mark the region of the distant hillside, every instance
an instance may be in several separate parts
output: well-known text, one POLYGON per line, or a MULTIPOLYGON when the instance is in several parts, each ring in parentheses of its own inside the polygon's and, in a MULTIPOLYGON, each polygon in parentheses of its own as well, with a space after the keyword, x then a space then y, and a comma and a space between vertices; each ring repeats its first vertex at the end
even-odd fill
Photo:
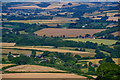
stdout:
POLYGON ((37 1, 48 1, 46 2, 53 1, 51 2, 55 1, 59 2, 60 1, 64 1, 77 2, 118 2, 120 0, 1 0, 4 2, 28 2, 32 1, 30 2, 37 1))

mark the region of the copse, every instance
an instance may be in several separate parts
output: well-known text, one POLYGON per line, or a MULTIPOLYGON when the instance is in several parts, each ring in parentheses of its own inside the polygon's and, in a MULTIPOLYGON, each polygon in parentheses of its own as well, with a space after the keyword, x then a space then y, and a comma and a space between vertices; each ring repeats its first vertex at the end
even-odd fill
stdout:
POLYGON ((96 72, 98 77, 97 76, 96 80, 120 80, 120 75, 119 77, 120 71, 120 66, 117 65, 113 63, 107 62, 102 64, 98 67, 98 68, 96 72))

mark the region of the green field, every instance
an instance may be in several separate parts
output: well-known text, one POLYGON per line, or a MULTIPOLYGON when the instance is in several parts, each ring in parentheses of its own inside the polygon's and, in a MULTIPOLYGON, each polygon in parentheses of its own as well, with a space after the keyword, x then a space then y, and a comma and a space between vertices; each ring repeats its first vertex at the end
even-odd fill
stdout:
POLYGON ((79 41, 84 42, 89 41, 95 43, 101 44, 102 43, 106 45, 111 45, 116 43, 118 41, 116 40, 112 40, 100 39, 81 39, 76 38, 72 39, 65 39, 63 40, 68 40, 77 41, 78 42, 79 41))

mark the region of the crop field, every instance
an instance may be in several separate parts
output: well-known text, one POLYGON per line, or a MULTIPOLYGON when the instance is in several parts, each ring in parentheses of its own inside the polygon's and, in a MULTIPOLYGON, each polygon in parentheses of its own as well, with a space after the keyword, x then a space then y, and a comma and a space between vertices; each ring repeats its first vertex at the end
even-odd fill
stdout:
POLYGON ((13 49, 11 48, 24 49, 28 49, 32 50, 30 49, 37 50, 47 51, 54 52, 65 53, 69 52, 75 55, 76 54, 80 55, 82 57, 86 57, 90 56, 93 57, 96 53, 85 52, 75 51, 69 50, 57 49, 43 48, 37 48, 23 47, 3 47, 5 48, 9 48, 13 49))
POLYGON ((108 17, 107 21, 118 21, 118 17, 108 17))
MULTIPOLYGON (((63 24, 63 23, 75 23, 75 21, 70 21, 71 20, 71 18, 68 20, 68 17, 67 20, 11 20, 11 21, 7 21, 7 22, 17 22, 17 23, 29 23, 29 24, 33 24, 35 23, 38 24, 39 23, 39 24, 58 24, 59 23, 59 24, 63 24)), ((74 17, 73 20, 74 20, 74 17)), ((66 18, 65 18, 66 19, 66 18)), ((6 22, 6 21, 5 22, 6 22)))
POLYGON ((0 69, 3 67, 14 65, 16 64, 0 64, 0 69))
POLYGON ((117 26, 117 24, 114 24, 110 25, 105 26, 107 27, 112 27, 117 26))
MULTIPOLYGON (((78 60, 81 61, 88 61, 93 63, 94 64, 99 64, 99 61, 104 59, 90 59, 88 60, 78 60)), ((113 58, 113 60, 115 63, 120 65, 119 60, 120 62, 120 58, 113 58)))
POLYGON ((53 20, 64 21, 77 20, 80 18, 70 18, 58 17, 54 17, 53 20))
POLYGON ((7 9, 35 9, 37 8, 42 9, 40 7, 36 6, 20 6, 16 7, 10 7, 7 9))
POLYGON ((106 30, 104 29, 71 29, 61 28, 63 29, 59 28, 46 28, 35 32, 35 34, 40 35, 38 36, 42 36, 45 35, 50 37, 51 36, 59 36, 60 38, 61 35, 65 35, 65 37, 75 37, 81 35, 81 36, 85 36, 86 34, 90 34, 91 36, 95 33, 100 32, 106 30))
POLYGON ((108 17, 107 21, 113 21, 111 20, 116 21, 118 21, 118 17, 114 17, 117 13, 118 15, 118 10, 112 10, 108 11, 104 11, 103 13, 101 13, 97 11, 94 12, 90 14, 91 13, 86 13, 82 16, 86 18, 87 17, 88 17, 92 19, 102 19, 97 17, 100 17, 98 16, 104 17, 106 13, 108 17))
POLYGON ((16 71, 21 72, 19 71, 30 72, 66 72, 64 71, 55 69, 55 68, 48 67, 36 65, 19 65, 21 66, 12 67, 5 70, 6 71, 16 71))
POLYGON ((112 33, 112 35, 116 36, 120 36, 120 31, 112 33))
POLYGON ((15 43, 0 43, 0 45, 4 46, 2 47, 7 46, 15 46, 17 44, 15 43))
MULTIPOLYGON (((52 80, 67 80, 69 79, 64 79, 67 78, 71 78, 69 80, 80 80, 82 77, 82 80, 89 80, 85 77, 74 74, 64 73, 11 73, 7 74, 2 74, 2 78, 14 78, 12 77, 17 78, 47 78, 45 77, 49 78, 56 78, 52 80), (74 78, 76 79, 73 79, 74 78)), ((52 79, 48 79, 50 80, 52 79)))
POLYGON ((101 44, 102 43, 106 45, 111 45, 116 43, 118 41, 116 40, 112 40, 100 39, 82 39, 75 38, 71 39, 65 39, 63 40, 68 40, 77 41, 78 42, 79 41, 84 42, 89 41, 95 43, 101 44))
MULTIPOLYGON (((2 53, 7 53, 7 55, 10 51, 12 54, 31 54, 32 52, 33 51, 25 50, 20 50, 8 49, 2 49, 2 53)), ((44 52, 40 52, 36 51, 36 55, 39 55, 43 53, 44 52)))

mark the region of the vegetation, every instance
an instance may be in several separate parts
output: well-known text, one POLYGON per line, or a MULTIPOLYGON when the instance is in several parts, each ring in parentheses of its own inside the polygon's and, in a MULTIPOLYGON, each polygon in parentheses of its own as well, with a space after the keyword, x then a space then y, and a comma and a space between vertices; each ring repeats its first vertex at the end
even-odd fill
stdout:
POLYGON ((96 73, 97 73, 98 76, 96 80, 119 80, 120 78, 119 73, 120 75, 120 67, 117 65, 116 64, 107 62, 108 63, 104 63, 99 66, 96 73))

